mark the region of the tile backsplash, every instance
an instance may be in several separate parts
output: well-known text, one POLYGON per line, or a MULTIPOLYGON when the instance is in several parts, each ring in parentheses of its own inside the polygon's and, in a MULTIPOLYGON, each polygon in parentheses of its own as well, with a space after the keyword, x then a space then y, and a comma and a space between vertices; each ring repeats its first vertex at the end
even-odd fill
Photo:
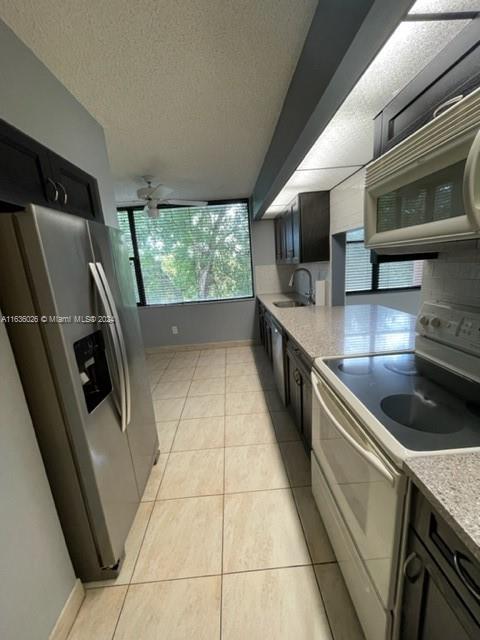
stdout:
POLYGON ((259 265, 254 267, 255 277, 255 289, 257 294, 268 293, 285 293, 291 291, 288 286, 289 280, 294 269, 294 265, 259 265))
POLYGON ((451 250, 440 253, 438 259, 425 262, 422 289, 422 301, 429 300, 447 302, 469 306, 480 307, 480 241, 473 241, 460 244, 454 243, 451 250))
POLYGON ((303 272, 298 273, 295 278, 295 284, 294 289, 289 288, 288 284, 291 276, 294 270, 299 267, 307 268, 311 272, 314 290, 316 280, 325 280, 328 278, 329 266, 329 262, 317 262, 315 263, 305 263, 297 265, 263 265, 255 266, 255 288, 257 293, 291 293, 295 291, 304 295, 308 293, 308 289, 309 285, 308 276, 303 272))

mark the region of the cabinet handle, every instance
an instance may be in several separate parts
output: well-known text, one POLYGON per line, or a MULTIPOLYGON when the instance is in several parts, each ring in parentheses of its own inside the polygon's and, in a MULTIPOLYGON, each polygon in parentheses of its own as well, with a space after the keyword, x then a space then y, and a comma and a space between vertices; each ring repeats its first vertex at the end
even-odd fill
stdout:
POLYGON ((295 369, 294 374, 294 379, 297 385, 300 386, 301 384, 301 377, 299 373, 298 369, 295 369))
POLYGON ((52 179, 48 177, 47 180, 48 184, 52 185, 54 189, 53 203, 58 201, 59 193, 57 185, 52 179))
POLYGON ((446 101, 440 105, 434 110, 433 114, 433 118, 435 118, 439 116, 444 110, 455 104, 463 99, 463 94, 460 94, 446 101))
POLYGON ((68 197, 67 192, 63 184, 59 182, 57 183, 59 188, 60 187, 63 193, 63 205, 66 205, 67 203, 68 197))
POLYGON ((421 573, 423 566, 420 557, 413 551, 406 559, 403 566, 403 574, 406 579, 410 582, 414 583, 421 573), (414 566, 414 570, 412 573, 408 573, 408 569, 414 560, 418 560, 418 564, 416 570, 414 566))
POLYGON ((453 555, 453 561, 455 570, 464 585, 470 593, 476 600, 480 601, 480 593, 477 589, 471 582, 465 574, 463 569, 461 566, 460 561, 463 556, 459 552, 455 551, 453 555))

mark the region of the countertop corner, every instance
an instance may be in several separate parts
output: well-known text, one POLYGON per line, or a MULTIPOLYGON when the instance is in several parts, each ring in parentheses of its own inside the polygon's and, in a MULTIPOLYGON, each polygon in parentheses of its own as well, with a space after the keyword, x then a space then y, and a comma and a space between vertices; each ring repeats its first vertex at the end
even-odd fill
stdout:
POLYGON ((480 452, 466 452, 437 455, 429 455, 405 459, 404 467, 407 474, 432 505, 451 527, 476 559, 480 562, 480 452))

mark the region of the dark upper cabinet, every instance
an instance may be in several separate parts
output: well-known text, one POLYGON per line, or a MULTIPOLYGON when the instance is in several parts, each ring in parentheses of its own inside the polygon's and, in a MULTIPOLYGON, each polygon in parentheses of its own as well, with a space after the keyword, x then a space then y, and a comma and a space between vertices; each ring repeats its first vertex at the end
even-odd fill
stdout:
POLYGON ((67 212, 79 216, 86 217, 97 220, 102 220, 102 213, 97 181, 90 175, 63 158, 55 154, 51 153, 51 160, 53 172, 58 190, 58 207, 67 212))
POLYGON ((278 263, 287 264, 294 264, 304 262, 329 261, 329 229, 330 225, 329 192, 322 191, 298 194, 285 213, 275 219, 276 258, 278 263))
POLYGON ((0 119, 0 202, 4 210, 12 206, 22 208, 31 203, 53 208, 82 217, 103 222, 103 218, 97 182, 95 178, 0 119))
POLYGON ((465 96, 480 85, 480 16, 464 29, 391 101, 375 119, 374 157, 377 158, 428 122, 438 113, 461 96, 465 96))
POLYGON ((6 203, 18 206, 23 206, 31 202, 43 205, 53 204, 56 189, 53 179, 47 149, 19 131, 0 120, 0 200, 6 203))

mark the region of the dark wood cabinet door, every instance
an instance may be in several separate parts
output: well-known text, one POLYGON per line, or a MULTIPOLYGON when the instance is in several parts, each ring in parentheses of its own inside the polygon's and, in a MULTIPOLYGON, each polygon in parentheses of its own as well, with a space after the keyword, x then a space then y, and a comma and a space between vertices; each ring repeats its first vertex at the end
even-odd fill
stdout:
POLYGON ((287 372, 286 376, 287 382, 287 407, 292 417, 296 427, 301 435, 302 429, 302 403, 301 376, 298 367, 297 358, 291 349, 287 348, 286 355, 286 364, 287 372))
POLYGON ((300 216, 298 200, 296 198, 291 208, 292 224, 292 262, 297 264, 301 261, 300 250, 300 236, 301 232, 300 225, 300 216))
POLYGON ((301 373, 302 377, 302 432, 304 439, 304 443, 307 450, 310 451, 312 443, 312 385, 308 375, 302 369, 301 373))
POLYGON ((292 209, 291 207, 285 215, 284 219, 285 229, 285 233, 286 259, 287 263, 292 263, 294 255, 294 247, 293 224, 293 220, 292 209))
POLYGON ((58 208, 69 213, 99 222, 103 222, 103 217, 98 187, 96 179, 73 164, 57 155, 52 153, 51 157, 52 171, 54 175, 54 179, 59 189, 58 208))
POLYGON ((261 344, 265 346, 265 323, 263 310, 259 309, 258 313, 259 321, 259 336, 261 344))
POLYGON ((329 192, 314 192, 299 194, 300 229, 300 262, 328 261, 330 257, 330 217, 329 192))
POLYGON ((383 110, 375 119, 374 156, 376 158, 383 154, 431 120, 442 105, 447 106, 447 102, 468 94, 480 85, 480 17, 477 17, 450 42, 383 110))
POLYGON ((478 628, 468 616, 457 594, 414 532, 410 529, 406 557, 403 569, 405 578, 402 601, 400 628, 400 640, 472 640, 478 637, 478 628))
POLYGON ((0 201, 22 207, 32 203, 45 206, 55 202, 55 195, 57 191, 52 178, 49 160, 49 154, 47 149, 5 122, 0 120, 0 201))
POLYGON ((282 218, 279 217, 274 219, 275 235, 275 240, 276 262, 281 263, 283 258, 282 249, 282 232, 283 234, 282 225, 282 218))

